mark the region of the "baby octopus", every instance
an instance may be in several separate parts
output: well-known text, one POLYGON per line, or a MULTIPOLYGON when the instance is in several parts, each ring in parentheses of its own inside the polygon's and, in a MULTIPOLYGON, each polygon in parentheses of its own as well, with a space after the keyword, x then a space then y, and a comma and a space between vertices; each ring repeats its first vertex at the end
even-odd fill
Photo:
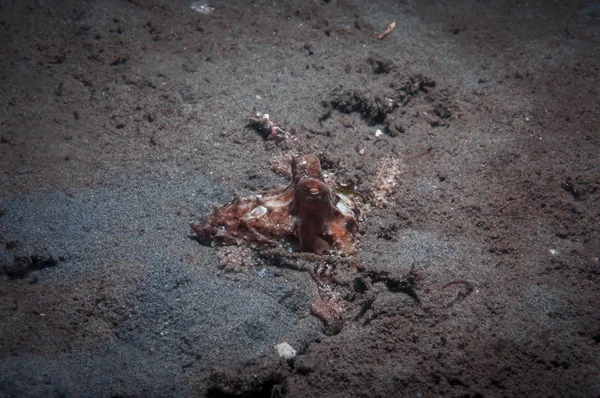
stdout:
POLYGON ((347 256, 355 254, 354 236, 358 228, 357 216, 358 212, 354 204, 347 196, 337 193, 325 183, 319 159, 313 155, 299 155, 292 160, 292 181, 288 187, 242 198, 237 194, 231 203, 215 208, 202 222, 189 224, 201 243, 213 245, 240 245, 247 243, 257 247, 273 247, 282 246, 297 251, 313 252, 320 255, 325 252, 347 256))

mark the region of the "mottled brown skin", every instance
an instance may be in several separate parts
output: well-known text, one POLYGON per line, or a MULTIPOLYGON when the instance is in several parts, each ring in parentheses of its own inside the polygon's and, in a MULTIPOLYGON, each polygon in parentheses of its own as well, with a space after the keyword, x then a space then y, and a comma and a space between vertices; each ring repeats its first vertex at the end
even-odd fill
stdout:
POLYGON ((319 181, 324 182, 324 179, 321 166, 319 159, 316 156, 308 154, 310 155, 301 155, 294 158, 292 162, 292 184, 295 185, 299 184, 301 180, 307 178, 311 178, 319 181))
POLYGON ((301 155, 292 160, 292 183, 286 188, 244 198, 237 197, 232 203, 214 209, 202 223, 189 225, 203 244, 220 245, 239 245, 247 243, 259 246, 275 246, 281 244, 322 255, 325 250, 336 251, 343 255, 351 255, 355 253, 354 238, 358 225, 355 215, 346 210, 344 214, 335 206, 340 199, 324 181, 320 161, 314 155, 301 155))
POLYGON ((326 335, 334 335, 339 333, 342 329, 344 323, 343 310, 342 306, 339 300, 328 297, 322 297, 313 301, 310 308, 311 314, 315 316, 321 320, 324 326, 324 331, 326 335))
POLYGON ((321 254, 325 249, 329 248, 329 244, 324 238, 327 234, 327 225, 332 209, 332 203, 331 193, 328 186, 320 181, 310 178, 305 178, 298 183, 294 188, 294 199, 292 212, 297 218, 296 232, 300 242, 301 250, 306 251, 313 251, 317 254, 321 254))

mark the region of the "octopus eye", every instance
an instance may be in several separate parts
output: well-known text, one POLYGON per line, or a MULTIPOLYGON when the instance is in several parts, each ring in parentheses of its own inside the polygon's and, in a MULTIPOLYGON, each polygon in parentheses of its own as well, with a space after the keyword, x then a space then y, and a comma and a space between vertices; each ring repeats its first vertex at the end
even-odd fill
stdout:
POLYGON ((309 192, 308 192, 310 196, 316 197, 317 196, 320 194, 319 189, 315 187, 311 188, 310 188, 309 192))
POLYGON ((356 233, 358 229, 358 225, 357 225, 356 221, 352 220, 346 223, 346 230, 351 233, 356 233))

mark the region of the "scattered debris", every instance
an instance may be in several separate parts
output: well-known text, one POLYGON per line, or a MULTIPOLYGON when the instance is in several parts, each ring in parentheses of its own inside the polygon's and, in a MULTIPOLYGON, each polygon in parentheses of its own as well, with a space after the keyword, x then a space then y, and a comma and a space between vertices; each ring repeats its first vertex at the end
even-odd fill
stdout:
MULTIPOLYGON (((57 256, 49 254, 45 249, 34 247, 26 247, 20 242, 16 240, 4 240, 0 236, 0 245, 4 246, 0 251, 0 275, 4 274, 13 279, 22 279, 28 276, 33 272, 58 266, 60 261, 65 261, 64 256, 57 256)), ((0 208, 0 216, 2 209, 0 208)))
POLYGON ((297 355, 297 351, 288 343, 287 342, 283 342, 283 343, 278 344, 274 347, 277 352, 279 356, 287 361, 293 360, 297 355))
POLYGON ((273 141, 281 141, 290 139, 292 137, 289 132, 285 131, 275 124, 271 119, 269 114, 256 113, 256 115, 250 118, 250 126, 259 132, 266 140, 273 141))
POLYGON ((427 155, 431 153, 433 149, 433 147, 429 147, 426 151, 417 155, 412 156, 406 159, 407 162, 413 160, 420 158, 427 155))
POLYGON ((588 196, 586 190, 581 187, 580 181, 571 177, 567 177, 566 181, 561 182, 561 188, 572 195, 573 199, 576 201, 582 201, 586 200, 588 196))
POLYGON ((451 286, 456 285, 463 285, 467 287, 467 289, 469 292, 473 290, 473 285, 470 283, 466 281, 462 280, 458 280, 456 281, 452 281, 441 287, 441 289, 444 289, 451 286))
POLYGON ((371 56, 371 57, 367 58, 367 63, 371 65, 373 74, 388 74, 394 70, 394 62, 389 59, 383 59, 377 58, 371 56))
POLYGON ((197 1, 194 1, 190 6, 190 8, 194 11, 207 15, 213 12, 214 11, 214 7, 212 7, 205 3, 197 1))
POLYGON ((442 286, 440 290, 444 289, 451 286, 457 285, 461 285, 465 286, 466 290, 460 290, 455 298, 449 303, 447 305, 448 308, 459 302, 463 301, 466 298, 474 292, 474 286, 470 282, 463 280, 458 280, 447 283, 446 285, 442 286))
POLYGON ((393 194, 398 181, 399 176, 401 173, 401 164, 399 160, 394 158, 385 158, 381 163, 376 177, 373 184, 372 191, 372 199, 376 207, 384 206, 388 203, 387 198, 393 194))
POLYGON ((332 93, 332 98, 329 102, 324 104, 329 114, 333 109, 345 114, 350 114, 354 112, 358 112, 365 121, 371 126, 384 123, 387 115, 391 113, 394 109, 394 100, 388 96, 373 96, 367 93, 362 92, 358 90, 344 90, 337 89, 332 93))
POLYGON ((392 32, 395 28, 397 24, 396 20, 393 20, 386 30, 386 31, 376 37, 379 40, 381 40, 392 32))

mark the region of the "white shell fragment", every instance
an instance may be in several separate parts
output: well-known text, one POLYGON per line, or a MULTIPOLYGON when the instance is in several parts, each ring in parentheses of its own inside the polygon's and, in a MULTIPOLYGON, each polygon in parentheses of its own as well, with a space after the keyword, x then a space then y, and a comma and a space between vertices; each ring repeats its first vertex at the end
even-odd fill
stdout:
POLYGON ((339 200, 336 204, 336 208, 344 215, 350 217, 355 217, 354 213, 352 209, 356 207, 353 203, 351 199, 347 196, 343 194, 337 193, 336 195, 339 199, 339 200))
POLYGON ((259 218, 267 214, 268 209, 264 206, 258 206, 252 210, 249 215, 251 219, 252 218, 259 218))
POLYGON ((190 6, 190 8, 194 11, 207 15, 214 11, 214 8, 205 3, 198 1, 194 1, 190 6))
POLYGON ((277 351, 279 356, 287 361, 294 359, 297 355, 297 351, 289 344, 286 342, 282 342, 284 343, 277 344, 275 347, 276 351, 277 351))

